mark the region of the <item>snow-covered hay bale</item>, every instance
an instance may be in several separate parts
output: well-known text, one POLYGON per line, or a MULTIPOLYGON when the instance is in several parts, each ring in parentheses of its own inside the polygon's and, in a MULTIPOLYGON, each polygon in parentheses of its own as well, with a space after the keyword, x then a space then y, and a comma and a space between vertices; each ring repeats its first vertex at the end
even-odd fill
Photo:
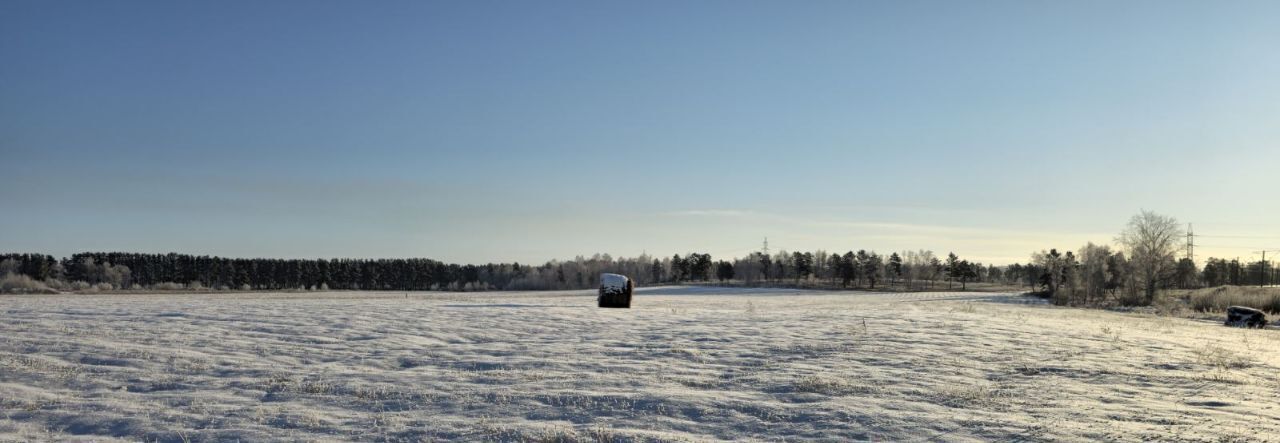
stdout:
POLYGON ((608 273, 601 274, 601 284, 599 289, 598 304, 599 307, 620 308, 629 308, 630 306, 634 284, 632 280, 624 275, 608 273))
POLYGON ((1230 306, 1227 310, 1227 318, 1224 324, 1230 326, 1252 328, 1265 328, 1268 322, 1265 315, 1262 311, 1253 308, 1240 306, 1230 306))

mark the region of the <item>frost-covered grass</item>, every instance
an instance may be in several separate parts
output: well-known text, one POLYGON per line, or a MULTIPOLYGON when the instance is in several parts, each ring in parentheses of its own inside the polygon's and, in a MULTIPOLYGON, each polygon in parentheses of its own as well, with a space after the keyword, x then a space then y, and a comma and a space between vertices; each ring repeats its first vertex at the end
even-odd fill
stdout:
POLYGON ((1271 314, 1280 314, 1280 288, 1262 288, 1246 286, 1217 286, 1219 287, 1201 289, 1188 292, 1185 296, 1189 301, 1193 309, 1203 312, 1224 312, 1229 306, 1244 306, 1256 308, 1271 314))
POLYGON ((650 440, 887 440, 891 441, 1038 440, 1213 440, 1251 429, 1250 439, 1280 435, 1280 387, 1277 330, 1227 329, 1213 322, 1050 307, 1002 294, 822 292, 786 290, 669 287, 639 290, 632 309, 596 309, 590 292, 450 294, 430 293, 159 294, 0 296, 0 440, 193 441, 331 440, 390 441, 444 440, 617 441, 650 440))

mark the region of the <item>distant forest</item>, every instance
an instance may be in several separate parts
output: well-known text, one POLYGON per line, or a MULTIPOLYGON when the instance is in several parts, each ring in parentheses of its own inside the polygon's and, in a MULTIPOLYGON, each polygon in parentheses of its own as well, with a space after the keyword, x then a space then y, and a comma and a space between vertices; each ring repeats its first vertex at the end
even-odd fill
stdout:
POLYGON ((716 281, 755 285, 781 284, 813 287, 818 286, 882 288, 889 284, 907 288, 928 288, 944 280, 962 286, 973 281, 995 281, 1005 274, 1001 268, 961 260, 952 253, 944 262, 928 251, 894 253, 886 257, 873 252, 861 251, 839 254, 822 251, 811 252, 756 253, 729 261, 714 261, 710 254, 696 253, 659 258, 646 255, 633 258, 614 258, 605 253, 565 261, 553 260, 537 266, 514 263, 493 263, 481 265, 450 264, 430 259, 250 259, 178 254, 154 254, 111 252, 84 252, 60 259, 45 254, 0 254, 0 275, 19 275, 55 290, 175 289, 272 290, 448 290, 454 291, 584 289, 596 287, 599 273, 610 272, 628 275, 641 285, 716 281))
POLYGON ((873 251, 749 253, 746 257, 715 261, 710 254, 698 253, 659 258, 643 255, 633 258, 615 258, 605 253, 530 266, 518 263, 450 264, 424 258, 400 259, 250 259, 187 255, 108 252, 87 252, 60 259, 41 254, 0 254, 0 291, 17 293, 135 289, 173 290, 192 289, 237 290, 433 290, 461 291, 587 289, 596 287, 599 274, 607 272, 628 275, 640 285, 714 281, 734 285, 917 290, 945 287, 964 290, 971 281, 1024 287, 1063 305, 1151 305, 1158 291, 1175 288, 1187 289, 1223 285, 1275 285, 1280 279, 1272 263, 1208 258, 1202 268, 1182 253, 1178 241, 1184 234, 1174 218, 1144 211, 1134 217, 1116 239, 1126 252, 1090 242, 1076 252, 1051 249, 1033 253, 1028 263, 997 266, 967 261, 952 253, 941 259, 928 250, 894 252, 885 257, 873 251))

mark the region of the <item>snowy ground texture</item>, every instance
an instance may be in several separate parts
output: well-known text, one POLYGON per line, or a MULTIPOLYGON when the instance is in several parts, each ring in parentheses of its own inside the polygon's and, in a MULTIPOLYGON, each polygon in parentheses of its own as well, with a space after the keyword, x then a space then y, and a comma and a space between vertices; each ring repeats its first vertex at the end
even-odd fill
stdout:
POLYGON ((261 441, 265 440, 376 441, 461 440, 537 441, 876 440, 900 441, 1039 440, 1275 440, 1280 438, 1280 331, 1231 329, 1209 322, 1044 306, 1010 295, 969 293, 889 294, 669 287, 638 290, 632 309, 598 309, 590 292, 453 294, 340 292, 295 294, 5 296, 0 307, 0 441, 261 441))

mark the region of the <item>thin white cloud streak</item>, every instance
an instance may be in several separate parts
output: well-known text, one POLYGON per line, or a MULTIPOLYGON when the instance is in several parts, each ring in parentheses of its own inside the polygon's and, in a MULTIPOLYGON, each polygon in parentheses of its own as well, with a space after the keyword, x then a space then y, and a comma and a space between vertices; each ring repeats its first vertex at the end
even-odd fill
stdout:
MULTIPOLYGON (((1073 232, 1057 230, 1033 230, 996 227, 978 227, 874 221, 849 220, 827 215, 808 217, 738 209, 706 209, 668 212, 666 216, 697 217, 712 219, 728 219, 737 225, 748 224, 758 226, 762 233, 768 232, 774 250, 807 250, 852 247, 858 249, 875 249, 886 251, 929 249, 941 254, 953 251, 970 259, 995 264, 1025 262, 1033 252, 1051 248, 1074 250, 1090 241, 1096 244, 1111 244, 1115 234, 1096 232, 1073 232)), ((736 249, 732 255, 744 256, 743 249, 736 249)))
POLYGON ((894 234, 905 237, 915 236, 934 237, 941 235, 980 237, 1014 237, 1034 239, 1054 238, 1085 235, 1095 239, 1094 243, 1109 244, 1116 234, 1112 233, 1097 233, 1037 231, 996 228, 980 228, 960 226, 934 225, 873 221, 848 221, 844 220, 816 219, 747 210, 715 209, 711 210, 687 210, 665 213, 669 215, 748 218, 764 221, 780 222, 799 226, 803 226, 868 230, 894 234))
POLYGON ((726 217, 743 217, 754 216, 758 214, 757 212, 746 210, 718 209, 702 209, 700 210, 686 210, 666 212, 661 214, 667 216, 692 216, 696 217, 701 216, 726 217))

